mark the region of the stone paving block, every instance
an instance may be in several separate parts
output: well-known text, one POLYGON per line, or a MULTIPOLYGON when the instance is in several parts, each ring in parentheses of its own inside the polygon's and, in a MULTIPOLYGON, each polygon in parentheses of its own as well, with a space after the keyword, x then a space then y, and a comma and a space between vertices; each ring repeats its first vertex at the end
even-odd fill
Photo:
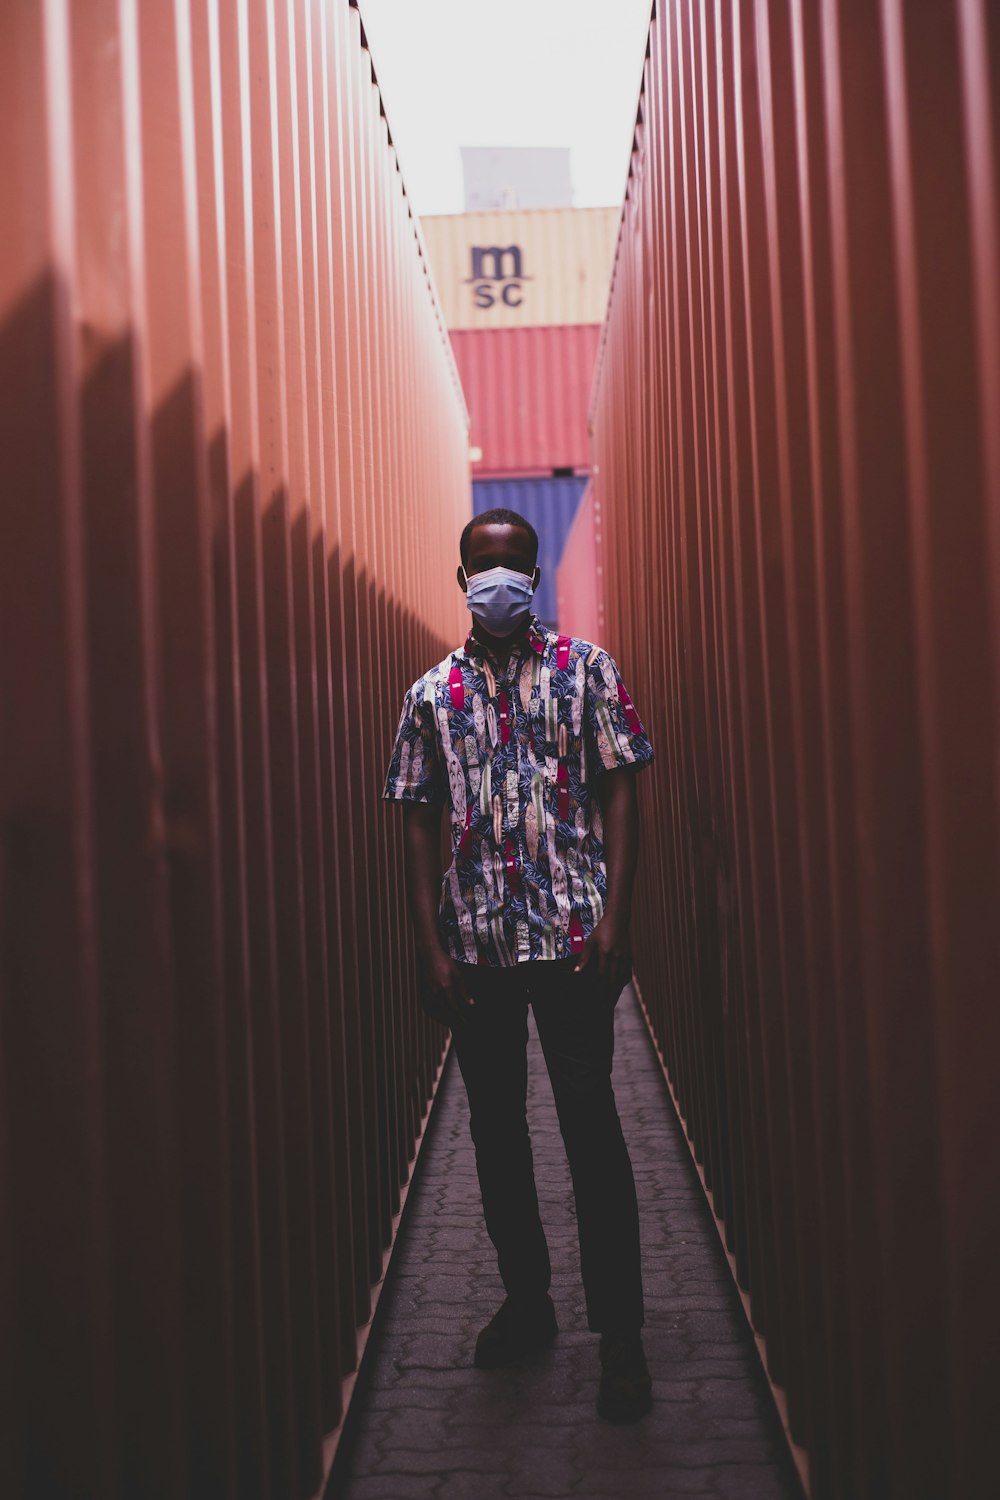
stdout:
POLYGON ((352 1500, 432 1500, 438 1493, 437 1485, 429 1484, 427 1475, 417 1475, 395 1473, 361 1476, 352 1479, 351 1493, 352 1500))
POLYGON ((719 1500, 784 1500, 785 1491, 777 1486, 773 1467, 768 1465, 733 1464, 720 1470, 714 1480, 715 1493, 719 1500))
POLYGON ((443 1334, 439 1332, 419 1332, 408 1338, 405 1350, 397 1361, 397 1368, 401 1371, 418 1368, 429 1369, 445 1369, 466 1368, 468 1364, 468 1349, 465 1341, 453 1333, 443 1334))
POLYGON ((599 1495, 613 1496, 615 1500, 623 1500, 624 1496, 633 1494, 655 1496, 662 1500, 670 1500, 675 1495, 715 1497, 710 1476, 698 1471, 659 1468, 641 1473, 628 1472, 625 1476, 619 1471, 591 1471, 588 1477, 589 1488, 584 1492, 589 1500, 599 1495))
POLYGON ((510 1478, 502 1492, 507 1496, 569 1496, 579 1493, 583 1476, 580 1466, 567 1454, 541 1445, 523 1445, 519 1442, 510 1463, 510 1478))
POLYGON ((503 1290, 482 1218, 464 1089, 454 1061, 448 1065, 365 1357, 348 1428, 328 1491, 328 1500, 504 1500, 520 1496, 621 1500, 623 1496, 702 1497, 706 1500, 802 1500, 713 1225, 634 998, 628 990, 617 1006, 614 1087, 635 1171, 640 1206, 646 1314, 644 1341, 654 1381, 654 1409, 641 1423, 618 1428, 597 1419, 598 1339, 587 1328, 570 1177, 534 1025, 530 1024, 528 1109, 541 1210, 553 1264, 552 1292, 561 1329, 554 1346, 509 1370, 482 1372, 471 1366, 476 1334, 502 1300, 503 1290))
POLYGON ((671 1324, 681 1330, 689 1339, 717 1345, 728 1346, 734 1338, 739 1336, 741 1329, 740 1323, 730 1310, 710 1310, 702 1308, 674 1308, 671 1313, 671 1324))
MULTIPOLYGON (((662 1500, 674 1500, 675 1496, 693 1497, 697 1500, 719 1500, 714 1489, 704 1487, 706 1482, 702 1476, 691 1476, 681 1472, 678 1476, 674 1474, 660 1476, 662 1486, 658 1492, 662 1500)), ((623 1500, 624 1491, 620 1482, 614 1490, 602 1492, 589 1487, 586 1491, 587 1500, 623 1500)))
POLYGON ((413 1448, 408 1449, 400 1448, 384 1455, 374 1455, 370 1470, 374 1474, 402 1473, 408 1475, 429 1475, 433 1478, 457 1470, 469 1473, 491 1475, 497 1471, 496 1455, 474 1448, 455 1448, 440 1445, 431 1451, 413 1448))
POLYGON ((459 1471, 443 1477, 434 1493, 434 1500, 509 1500, 504 1485, 504 1476, 495 1474, 487 1476, 459 1471))
MULTIPOLYGON (((423 1388, 410 1381, 407 1382, 405 1410, 412 1413, 417 1420, 429 1420, 425 1414, 439 1412, 441 1405, 441 1392, 439 1383, 435 1381, 423 1388)), ((386 1420, 399 1410, 398 1406, 382 1407, 376 1400, 366 1402, 364 1415, 361 1420, 386 1420)), ((398 1385, 399 1377, 398 1373, 393 1369, 388 1372, 394 1385, 398 1385)), ((431 1422, 432 1427, 438 1425, 431 1422)))
POLYGON ((427 1423, 424 1412, 397 1414, 385 1426, 378 1429, 375 1444, 383 1458, 388 1461, 392 1455, 401 1451, 421 1450, 428 1452, 437 1452, 441 1447, 441 1433, 437 1424, 427 1423))

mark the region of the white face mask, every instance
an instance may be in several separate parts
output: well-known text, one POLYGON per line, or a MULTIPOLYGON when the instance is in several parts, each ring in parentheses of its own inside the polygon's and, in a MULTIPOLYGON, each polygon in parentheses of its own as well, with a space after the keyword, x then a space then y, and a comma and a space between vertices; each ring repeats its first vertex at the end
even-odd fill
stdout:
POLYGON ((476 620, 491 634, 501 638, 511 634, 529 611, 534 588, 532 576, 499 566, 471 576, 467 575, 467 605, 476 620))

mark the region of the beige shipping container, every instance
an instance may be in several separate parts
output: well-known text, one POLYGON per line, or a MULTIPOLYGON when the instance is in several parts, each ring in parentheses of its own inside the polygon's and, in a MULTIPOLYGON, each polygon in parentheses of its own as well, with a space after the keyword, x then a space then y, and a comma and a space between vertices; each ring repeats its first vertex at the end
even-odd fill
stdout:
POLYGON ((440 300, 449 330, 464 330, 603 323, 621 209, 613 208, 556 208, 550 209, 495 211, 423 218, 422 225, 440 300))

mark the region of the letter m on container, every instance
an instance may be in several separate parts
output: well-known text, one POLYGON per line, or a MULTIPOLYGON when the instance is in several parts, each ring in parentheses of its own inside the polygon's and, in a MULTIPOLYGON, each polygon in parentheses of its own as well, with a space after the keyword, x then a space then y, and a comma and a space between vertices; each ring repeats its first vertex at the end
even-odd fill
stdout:
POLYGON ((472 273, 468 281, 472 284, 476 306, 483 308, 494 306, 498 298, 499 283, 499 300, 509 307, 521 306, 521 284, 528 279, 523 273, 523 257, 521 248, 515 244, 507 247, 471 247, 472 273))

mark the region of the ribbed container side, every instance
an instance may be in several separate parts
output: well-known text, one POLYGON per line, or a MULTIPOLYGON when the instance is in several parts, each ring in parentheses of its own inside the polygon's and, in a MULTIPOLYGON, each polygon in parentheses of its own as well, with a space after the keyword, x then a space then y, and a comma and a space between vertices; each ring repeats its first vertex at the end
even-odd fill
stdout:
POLYGON ((603 643, 605 629, 602 582, 600 511, 593 484, 589 484, 582 497, 565 542, 556 577, 557 611, 558 628, 562 631, 598 643, 603 643))
POLYGON ((601 329, 597 325, 559 328, 531 328, 484 332, 456 332, 450 337, 470 413, 470 444, 474 457, 472 468, 475 479, 507 476, 548 476, 557 468, 587 471, 590 463, 587 414, 601 329))
POLYGON ((1000 148, 1000 9, 993 0, 906 4, 904 0, 749 0, 716 6, 657 0, 593 415, 595 486, 602 505, 609 644, 648 710, 658 767, 640 783, 645 839, 637 889, 636 968, 644 1003, 789 1429, 819 1500, 975 1500, 992 1482, 1000 1372, 1000 1088, 1000 148))
POLYGON ((467 617, 455 587, 443 590, 438 534, 454 535, 470 516, 466 419, 450 345, 390 142, 357 12, 345 1, 0 5, 0 128, 5 164, 0 266, 0 511, 0 1185, 0 1494, 9 1498, 304 1500, 321 1489, 447 1039, 420 1007, 406 924, 401 828, 379 797, 405 687, 453 644, 467 617))
POLYGON ((601 324, 605 316, 620 212, 618 208, 557 208, 426 217, 421 221, 437 288, 449 329, 484 330, 548 325, 601 324))
POLYGON ((543 575, 534 599, 534 609, 543 623, 554 628, 557 622, 556 574, 563 555, 563 549, 588 481, 585 476, 560 478, 475 481, 473 487, 473 510, 478 515, 494 507, 506 507, 524 516, 534 526, 539 538, 539 566, 543 575))

